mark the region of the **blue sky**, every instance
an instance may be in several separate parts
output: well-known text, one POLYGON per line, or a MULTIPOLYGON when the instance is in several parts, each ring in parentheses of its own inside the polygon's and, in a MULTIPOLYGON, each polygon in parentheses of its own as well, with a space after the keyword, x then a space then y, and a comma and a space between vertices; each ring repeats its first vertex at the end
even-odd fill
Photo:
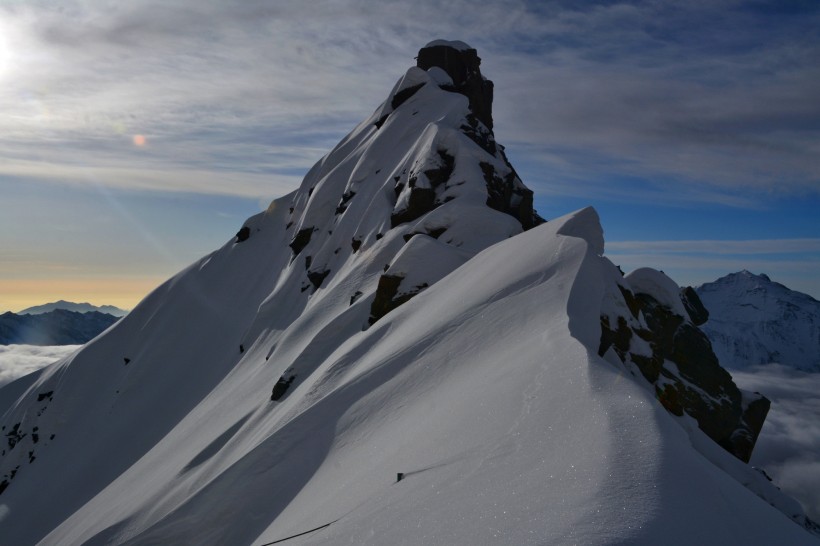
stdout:
POLYGON ((600 212, 611 258, 626 270, 646 265, 664 270, 681 284, 698 284, 744 268, 820 298, 820 71, 820 3, 813 1, 574 2, 360 1, 307 2, 247 0, 237 3, 195 0, 111 2, 107 0, 0 1, 0 312, 60 298, 130 306, 160 281, 229 239, 249 216, 297 186, 306 170, 381 102, 424 44, 435 38, 462 39, 478 49, 484 74, 495 82, 495 132, 525 183, 535 191, 537 209, 548 219, 591 204, 600 212))

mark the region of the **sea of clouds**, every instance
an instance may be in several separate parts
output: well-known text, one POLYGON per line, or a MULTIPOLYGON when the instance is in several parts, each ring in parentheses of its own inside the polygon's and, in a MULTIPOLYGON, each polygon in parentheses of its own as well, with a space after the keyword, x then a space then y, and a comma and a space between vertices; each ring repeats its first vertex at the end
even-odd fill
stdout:
POLYGON ((820 373, 805 373, 776 363, 753 367, 743 371, 731 370, 732 376, 738 386, 744 389, 760 392, 772 401, 771 408, 758 440, 750 462, 753 466, 764 469, 778 487, 798 500, 813 520, 820 521, 820 373))
POLYGON ((0 345, 0 386, 39 369, 71 354, 81 347, 80 345, 50 346, 16 345, 0 345))

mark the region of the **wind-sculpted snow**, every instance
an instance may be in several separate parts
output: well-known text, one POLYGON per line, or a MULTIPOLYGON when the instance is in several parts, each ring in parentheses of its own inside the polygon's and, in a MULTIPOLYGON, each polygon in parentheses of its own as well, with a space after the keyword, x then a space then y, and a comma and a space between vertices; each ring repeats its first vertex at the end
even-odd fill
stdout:
POLYGON ((111 330, 69 358, 0 390, 17 393, 2 421, 13 444, 0 463, 6 486, 0 497, 0 537, 14 544, 265 544, 291 537, 290 544, 790 543, 812 544, 799 507, 684 419, 669 414, 635 368, 598 356, 602 314, 621 277, 603 254, 603 236, 596 212, 591 207, 544 224, 526 203, 527 193, 487 126, 472 117, 468 98, 447 88, 446 78, 412 69, 382 105, 307 174, 300 188, 247 221, 235 238, 162 285, 111 330))

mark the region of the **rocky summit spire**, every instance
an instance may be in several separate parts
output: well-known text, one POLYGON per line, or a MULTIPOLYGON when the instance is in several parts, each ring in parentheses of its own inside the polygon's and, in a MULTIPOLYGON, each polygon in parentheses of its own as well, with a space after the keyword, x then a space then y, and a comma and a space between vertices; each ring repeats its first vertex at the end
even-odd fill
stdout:
POLYGON ((476 50, 465 43, 460 41, 434 40, 420 49, 417 59, 417 66, 425 71, 433 67, 440 67, 451 77, 453 84, 449 90, 468 96, 470 109, 476 117, 490 129, 493 129, 492 108, 494 83, 483 77, 479 68, 481 60, 478 56, 476 50))

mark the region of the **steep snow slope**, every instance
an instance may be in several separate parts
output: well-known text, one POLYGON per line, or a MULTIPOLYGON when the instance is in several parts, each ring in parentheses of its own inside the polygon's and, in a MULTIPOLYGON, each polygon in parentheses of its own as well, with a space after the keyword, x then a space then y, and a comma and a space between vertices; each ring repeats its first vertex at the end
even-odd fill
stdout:
POLYGON ((6 447, 0 466, 0 537, 12 544, 263 544, 322 527, 290 544, 547 543, 818 543, 799 525, 807 523, 798 505, 705 436, 689 418, 667 414, 642 376, 607 353, 599 358, 602 314, 612 312, 610 295, 622 286, 639 291, 605 258, 602 231, 594 210, 586 209, 543 225, 531 209, 531 198, 474 108, 486 119, 487 81, 479 74, 474 50, 435 43, 424 58, 443 65, 409 69, 382 106, 308 173, 301 187, 246 222, 236 238, 162 285, 111 330, 68 359, 0 389, 6 447))
POLYGON ((727 367, 741 369, 756 365, 775 362, 805 371, 820 371, 820 302, 805 294, 791 290, 781 284, 772 281, 765 275, 755 275, 745 270, 702 285, 695 289, 709 312, 709 320, 702 328, 709 337, 721 363, 727 367))
MULTIPOLYGON (((494 246, 370 328, 341 342, 337 350, 320 362, 312 378, 279 404, 267 400, 268 386, 276 375, 265 362, 263 347, 253 347, 207 397, 129 469, 46 538, 45 543, 102 543, 129 539, 134 543, 265 543, 342 519, 309 537, 311 542, 356 543, 509 543, 655 541, 712 544, 742 542, 812 543, 811 537, 694 450, 686 433, 630 374, 599 359, 586 345, 597 343, 596 325, 603 288, 615 268, 600 256, 601 236, 587 240, 597 227, 595 213, 588 209, 494 246), (396 472, 406 472, 407 478, 394 484, 396 472)), ((719 449, 709 455, 746 480, 766 480, 719 449)), ((108 457, 121 457, 124 446, 108 446, 108 457)), ((707 450, 710 442, 694 429, 689 431, 707 450)), ((163 419, 161 411, 142 416, 163 419)))

